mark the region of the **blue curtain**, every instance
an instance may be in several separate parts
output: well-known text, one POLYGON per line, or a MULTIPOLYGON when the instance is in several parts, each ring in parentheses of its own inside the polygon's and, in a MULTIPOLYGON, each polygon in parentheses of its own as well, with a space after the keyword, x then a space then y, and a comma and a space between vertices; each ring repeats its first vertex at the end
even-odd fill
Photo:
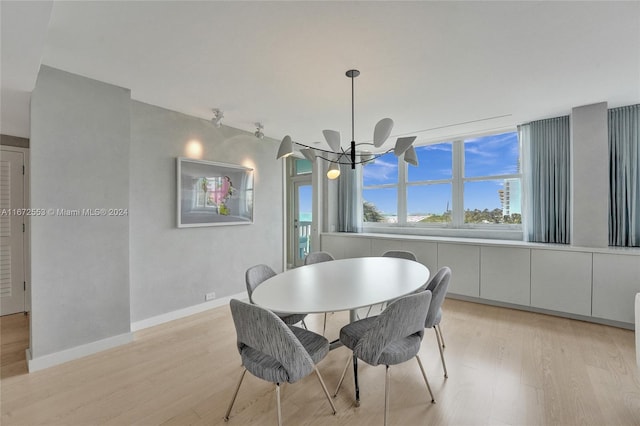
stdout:
POLYGON ((611 109, 608 112, 609 165, 610 169, 609 218, 609 245, 616 246, 640 246, 640 104, 611 109))
POLYGON ((526 241, 569 244, 570 240, 570 137, 569 115, 556 118, 541 120, 519 126, 519 132, 525 156, 525 164, 523 168, 525 172, 524 181, 526 186, 525 215, 525 237, 526 241))
POLYGON ((350 164, 340 164, 340 174, 338 184, 338 228, 339 232, 361 232, 361 206, 358 187, 359 178, 358 169, 352 169, 350 164))

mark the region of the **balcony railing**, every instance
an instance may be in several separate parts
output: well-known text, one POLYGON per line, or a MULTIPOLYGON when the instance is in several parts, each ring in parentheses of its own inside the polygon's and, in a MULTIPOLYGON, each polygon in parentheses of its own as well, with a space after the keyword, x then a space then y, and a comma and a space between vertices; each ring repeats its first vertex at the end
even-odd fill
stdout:
POLYGON ((311 243, 311 222, 301 221, 298 225, 298 241, 299 259, 303 260, 310 251, 311 243))

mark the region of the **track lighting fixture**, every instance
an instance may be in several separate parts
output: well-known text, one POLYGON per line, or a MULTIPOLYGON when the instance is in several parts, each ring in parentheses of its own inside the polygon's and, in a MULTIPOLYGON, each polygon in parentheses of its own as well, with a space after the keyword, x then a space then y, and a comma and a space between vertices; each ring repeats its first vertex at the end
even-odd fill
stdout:
POLYGON ((255 133, 254 131, 254 136, 259 139, 263 139, 264 138, 264 134, 262 130, 264 129, 264 127, 261 122, 257 122, 255 123, 256 129, 255 133))
POLYGON ((214 127, 218 128, 221 127, 221 122, 224 116, 224 112, 217 108, 213 108, 212 111, 214 115, 212 119, 212 124, 213 122, 214 127))

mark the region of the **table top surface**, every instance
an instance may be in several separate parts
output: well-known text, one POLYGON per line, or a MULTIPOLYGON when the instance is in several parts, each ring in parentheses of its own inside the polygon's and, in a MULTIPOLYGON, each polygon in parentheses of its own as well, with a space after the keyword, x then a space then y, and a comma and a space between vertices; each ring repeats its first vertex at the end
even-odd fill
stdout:
POLYGON ((318 313, 351 310, 380 303, 412 293, 429 280, 430 270, 422 264, 411 260, 387 257, 366 257, 337 260, 308 265, 289 270, 266 280, 253 291, 252 298, 254 303, 276 312, 297 313, 318 313))

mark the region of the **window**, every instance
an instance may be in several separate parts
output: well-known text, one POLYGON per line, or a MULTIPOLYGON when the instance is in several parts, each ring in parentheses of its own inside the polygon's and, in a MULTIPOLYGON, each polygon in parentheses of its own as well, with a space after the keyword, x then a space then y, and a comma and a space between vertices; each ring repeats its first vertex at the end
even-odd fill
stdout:
POLYGON ((396 157, 391 152, 376 159, 363 168, 363 191, 362 195, 363 201, 363 222, 397 223, 398 201, 398 162, 396 157))
POLYGON ((433 223, 448 224, 452 221, 451 209, 452 205, 453 175, 453 146, 451 142, 440 143, 417 147, 416 151, 419 167, 408 167, 407 180, 407 213, 405 219, 406 223, 425 224, 433 223))
POLYGON ((464 186, 464 224, 521 224, 520 147, 516 132, 511 132, 464 140, 464 174, 463 178, 464 186))
POLYGON ((382 223, 405 227, 434 227, 467 228, 484 227, 521 228, 521 189, 520 146, 516 131, 499 134, 430 144, 416 147, 419 167, 407 166, 403 160, 388 154, 365 166, 363 172, 364 222, 373 226, 382 223))
POLYGON ((306 159, 302 159, 294 158, 292 164, 292 176, 311 174, 312 172, 312 163, 306 159))

